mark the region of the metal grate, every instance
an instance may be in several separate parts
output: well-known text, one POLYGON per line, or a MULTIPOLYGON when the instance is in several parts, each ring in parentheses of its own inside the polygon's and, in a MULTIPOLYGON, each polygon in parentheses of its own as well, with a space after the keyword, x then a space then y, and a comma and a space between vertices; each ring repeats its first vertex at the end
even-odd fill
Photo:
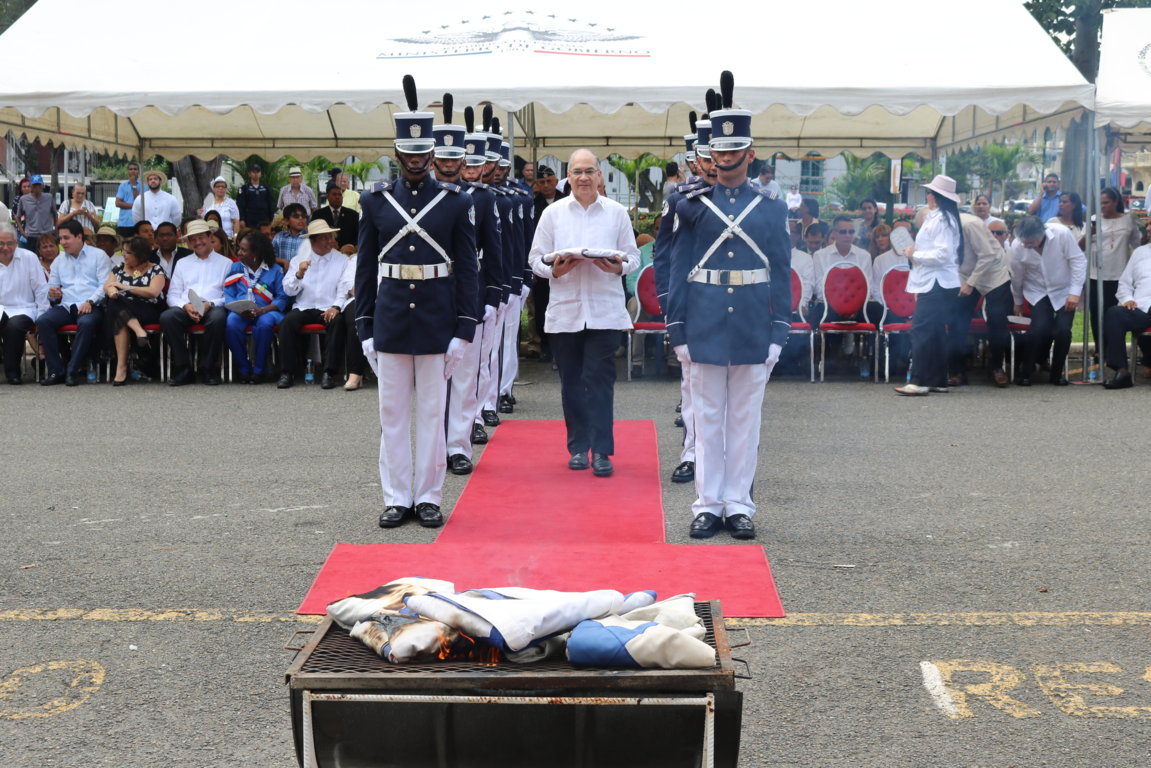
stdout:
POLYGON ((393 664, 381 658, 339 626, 326 620, 317 631, 317 637, 304 648, 287 676, 294 687, 313 688, 319 680, 325 688, 341 686, 381 688, 431 684, 442 687, 519 687, 523 685, 571 687, 582 683, 593 687, 602 685, 604 678, 611 678, 618 685, 628 685, 627 678, 637 678, 630 683, 639 688, 689 680, 705 689, 734 687, 729 651, 717 603, 695 602, 695 611, 706 627, 705 641, 717 651, 717 664, 710 668, 687 670, 642 670, 575 667, 562 658, 524 665, 502 659, 497 663, 474 660, 449 660, 420 663, 393 664), (717 619, 720 627, 720 639, 716 634, 717 619))

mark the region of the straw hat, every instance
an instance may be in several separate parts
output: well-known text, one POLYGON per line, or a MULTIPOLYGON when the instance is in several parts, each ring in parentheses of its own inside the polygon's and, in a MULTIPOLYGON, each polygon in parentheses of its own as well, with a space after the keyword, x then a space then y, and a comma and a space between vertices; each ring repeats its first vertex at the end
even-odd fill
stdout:
POLYGON ((167 182, 168 178, 164 172, 158 169, 147 169, 142 175, 146 183, 149 177, 154 176, 158 176, 160 179, 160 185, 162 186, 167 182))
POLYGON ((309 222, 306 233, 309 238, 324 234, 337 233, 341 230, 332 227, 325 221, 318 219, 309 222))
POLYGON ((196 219, 187 223, 184 238, 185 240, 196 234, 207 234, 212 231, 210 225, 205 221, 201 219, 196 219))
POLYGON ((930 183, 922 185, 924 189, 928 189, 941 196, 949 199, 957 203, 959 202, 959 197, 956 192, 956 182, 951 178, 944 175, 936 175, 930 183))
POLYGON ((95 235, 96 237, 105 236, 113 237, 119 244, 120 238, 116 229, 109 225, 103 225, 96 231, 95 235))

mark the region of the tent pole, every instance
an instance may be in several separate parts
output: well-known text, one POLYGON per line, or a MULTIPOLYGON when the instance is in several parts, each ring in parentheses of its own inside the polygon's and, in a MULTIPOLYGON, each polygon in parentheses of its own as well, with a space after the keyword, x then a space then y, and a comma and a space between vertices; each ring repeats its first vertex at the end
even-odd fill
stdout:
MULTIPOLYGON (((1099 277, 1102 234, 1101 192, 1099 183, 1100 157, 1100 130, 1094 125, 1094 112, 1087 112, 1091 120, 1090 128, 1092 156, 1094 165, 1089 176, 1089 190, 1091 197, 1090 207, 1093 212, 1093 220, 1098 223, 1093 234, 1088 239, 1089 280, 1091 267, 1096 270, 1097 276, 1095 294, 1088 297, 1089 302, 1095 302, 1095 306, 1103 307, 1103 282, 1099 277)), ((1094 331, 1096 340, 1102 341, 1103 314, 1101 310, 1097 314, 1098 322, 1094 331)), ((1100 360, 1099 374, 1097 381, 1103 382, 1103 352, 1101 343, 1097 343, 1097 354, 1100 360)), ((1088 362, 1088 331, 1085 322, 1084 329, 1084 359, 1088 362)))

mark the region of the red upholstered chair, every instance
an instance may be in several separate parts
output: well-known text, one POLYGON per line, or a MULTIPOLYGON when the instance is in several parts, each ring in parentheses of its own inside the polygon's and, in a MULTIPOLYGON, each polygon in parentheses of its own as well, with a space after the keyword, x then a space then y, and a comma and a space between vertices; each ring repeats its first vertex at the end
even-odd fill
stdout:
POLYGON ((302 325, 299 332, 307 338, 308 351, 305 357, 307 367, 305 371, 305 382, 307 382, 309 373, 314 376, 313 368, 315 363, 322 361, 322 349, 320 339, 326 332, 326 326, 322 323, 311 323, 302 325))
MULTIPOLYGON (((638 321, 639 316, 644 313, 650 316, 662 316, 662 310, 659 304, 655 282, 653 267, 649 264, 641 269, 636 282, 636 306, 632 322, 632 327, 627 336, 627 380, 632 380, 632 351, 634 335, 661 334, 666 338, 666 323, 661 321, 638 321)), ((661 354, 656 361, 663 359, 661 354)))
MULTIPOLYGON (((808 337, 809 349, 809 361, 810 381, 815 382, 814 353, 814 332, 810 323, 805 321, 796 321, 791 324, 789 334, 804 334, 808 337)), ((791 308, 793 317, 797 312, 802 298, 804 286, 802 279, 794 268, 790 270, 792 299, 791 308)))
POLYGON ((911 267, 904 264, 898 264, 888 269, 883 276, 881 284, 881 296, 883 303, 883 315, 880 322, 880 332, 883 344, 885 364, 884 369, 884 382, 890 382, 890 338, 892 334, 910 333, 911 322, 886 322, 889 314, 900 317, 911 318, 914 313, 917 296, 906 289, 911 267))
POLYGON ((820 381, 824 380, 826 364, 826 334, 858 334, 872 339, 873 369, 878 382, 878 353, 877 346, 878 330, 876 324, 865 322, 827 320, 831 312, 841 317, 861 314, 866 304, 870 290, 869 282, 865 273, 856 265, 847 261, 840 261, 831 265, 824 279, 824 315, 818 326, 821 342, 820 381))
MULTIPOLYGON (((78 324, 66 324, 59 327, 57 333, 61 336, 75 337, 78 330, 78 324)), ((102 362, 96 361, 98 381, 107 378, 106 364, 102 362)), ((85 376, 87 371, 82 372, 85 376)))

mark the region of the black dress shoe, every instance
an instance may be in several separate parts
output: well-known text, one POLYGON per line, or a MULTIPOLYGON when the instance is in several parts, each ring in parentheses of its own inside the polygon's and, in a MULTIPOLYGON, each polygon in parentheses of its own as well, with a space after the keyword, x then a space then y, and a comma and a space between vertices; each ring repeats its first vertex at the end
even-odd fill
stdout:
POLYGON ((51 386, 61 384, 64 380, 64 375, 53 373, 45 377, 39 382, 41 386, 51 386))
POLYGON ((1017 376, 1014 381, 1014 384, 1017 386, 1027 387, 1031 386, 1031 378, 1022 376, 1017 376))
POLYGON ((486 431, 482 425, 473 423, 471 438, 471 443, 474 445, 482 445, 488 443, 489 437, 486 431))
POLYGON ((443 525, 443 518, 439 505, 427 502, 416 505, 415 514, 418 519, 421 526, 429 528, 437 528, 443 525))
POLYGON ((385 510, 379 517, 379 526, 383 528, 390 528, 397 527, 405 522, 407 518, 414 514, 411 507, 389 506, 385 510))
POLYGON ((264 379, 264 374, 252 373, 246 379, 245 383, 249 385, 257 385, 262 383, 264 379))
POLYGON ((691 538, 701 539, 713 537, 723 526, 723 520, 718 516, 706 512, 700 514, 692 521, 689 534, 691 538))
POLYGON ((20 376, 12 376, 7 378, 7 383, 10 385, 22 385, 23 381, 20 376))
POLYGON ((1124 371, 1120 371, 1111 379, 1103 383, 1104 388, 1113 390, 1118 389, 1129 388, 1133 386, 1133 379, 1129 372, 1124 371))
POLYGON ((678 403, 676 407, 675 408, 675 412, 677 413, 681 413, 682 407, 682 403, 678 403))
POLYGON ((336 384, 334 376, 330 373, 324 372, 321 379, 321 388, 326 390, 335 388, 336 384))
POLYGON ((498 408, 499 413, 510 414, 514 412, 514 404, 510 396, 504 395, 499 397, 498 408))
POLYGON ((124 380, 114 380, 111 382, 113 387, 122 387, 126 385, 128 380, 126 379, 124 380))
POLYGON ((727 529, 735 539, 751 539, 755 538, 755 528, 751 519, 748 515, 738 514, 725 518, 724 524, 727 529))
POLYGON ((671 476, 672 483, 685 483, 694 481, 694 461, 684 461, 676 467, 671 476))
POLYGON ((472 461, 462 454, 455 454, 448 457, 448 467, 451 472, 456 475, 465 475, 470 474, 473 470, 473 465, 472 461))
POLYGON ((194 376, 190 370, 183 370, 170 379, 169 385, 174 387, 187 385, 193 382, 194 376))
POLYGON ((484 410, 481 414, 484 425, 488 427, 495 427, 497 426, 502 422, 495 411, 488 410, 484 410))
POLYGON ((505 396, 512 406, 514 406, 518 404, 517 400, 513 394, 509 394, 505 396))
POLYGON ((572 453, 568 463, 568 468, 572 470, 586 470, 589 466, 588 456, 586 452, 580 453, 572 453))
POLYGON ((292 388, 293 384, 293 376, 289 373, 284 373, 279 376, 277 383, 277 388, 282 389, 292 388))
POLYGON ((683 418, 679 415, 677 415, 674 421, 674 426, 682 429, 685 425, 683 418))
POLYGON ((214 386, 218 386, 221 382, 219 376, 213 373, 204 373, 202 380, 205 385, 214 386))
POLYGON ((598 477, 608 477, 613 473, 614 469, 610 457, 604 454, 594 453, 592 459, 592 467, 594 475, 598 477))
POLYGON ((78 386, 82 382, 82 377, 78 375, 70 374, 65 374, 65 386, 72 387, 78 386))
POLYGON ((1054 375, 1050 377, 1050 384, 1057 386, 1069 386, 1069 381, 1065 375, 1054 376, 1054 375))

